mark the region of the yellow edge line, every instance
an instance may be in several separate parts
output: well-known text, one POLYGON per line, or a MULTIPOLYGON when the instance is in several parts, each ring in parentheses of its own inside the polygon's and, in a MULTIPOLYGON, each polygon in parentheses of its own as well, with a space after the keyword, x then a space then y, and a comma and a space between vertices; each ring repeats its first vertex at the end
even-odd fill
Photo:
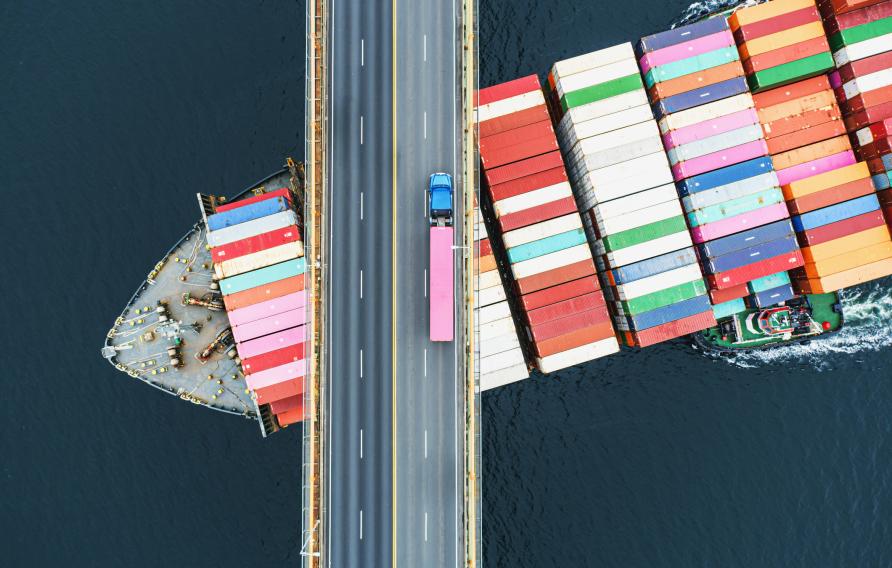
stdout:
POLYGON ((396 568, 397 564, 397 429, 397 358, 396 353, 397 347, 396 336, 397 314, 397 273, 396 269, 397 249, 397 141, 396 82, 397 18, 397 0, 392 0, 392 139, 392 204, 393 208, 392 217, 392 554, 392 567, 396 568))

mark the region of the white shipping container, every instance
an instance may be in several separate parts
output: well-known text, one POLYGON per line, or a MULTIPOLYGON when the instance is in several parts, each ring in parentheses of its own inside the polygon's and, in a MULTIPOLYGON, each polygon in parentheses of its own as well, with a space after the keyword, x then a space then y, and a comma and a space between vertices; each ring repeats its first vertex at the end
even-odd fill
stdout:
MULTIPOLYGON (((892 68, 888 68, 882 70, 864 75, 856 78, 844 84, 843 88, 846 98, 849 99, 856 97, 857 95, 892 85, 892 68)), ((890 44, 888 49, 892 50, 892 44, 890 44)))
POLYGON ((497 218, 514 213, 549 203, 560 199, 564 199, 573 195, 571 185, 567 182, 562 182, 557 184, 534 190, 529 192, 503 199, 494 203, 495 214, 497 218))
POLYGON ((573 157, 580 168, 584 168, 587 171, 594 171, 640 157, 663 151, 662 139, 658 135, 633 142, 580 157, 573 157))
POLYGON ((522 261, 511 265, 511 269, 515 279, 523 278, 564 266, 589 259, 591 259, 589 247, 585 244, 581 244, 576 246, 544 255, 539 257, 522 261))
POLYGON ((493 102, 479 107, 475 110, 475 116, 477 123, 514 113, 545 104, 544 96, 540 89, 512 97, 493 102))
POLYGON ((575 212, 569 214, 508 232, 503 234, 503 242, 506 249, 511 248, 559 234, 577 229, 582 226, 579 214, 575 212))
POLYGON ((510 318, 511 314, 507 301, 501 303, 495 304, 477 309, 477 320, 481 326, 482 325, 504 318, 510 318))
POLYGON ((669 183, 624 197, 599 204, 595 209, 595 213, 598 218, 607 219, 627 214, 642 209, 670 201, 677 201, 677 193, 674 184, 669 183))
POLYGON ((674 165, 680 161, 685 161, 758 140, 764 138, 761 125, 753 124, 679 146, 674 147, 666 153, 671 165, 674 165))
POLYGON ((557 62, 552 67, 551 74, 556 82, 561 78, 626 59, 635 59, 635 54, 631 42, 624 43, 581 55, 557 62))
POLYGON ((619 300, 627 301, 633 299, 678 285, 697 280, 702 280, 703 276, 699 264, 695 262, 691 264, 627 283, 615 286, 619 300))
POLYGON ((649 104, 645 89, 637 89, 625 93, 569 109, 562 118, 557 131, 567 132, 576 124, 606 116, 631 108, 649 104))
POLYGON ((226 278, 289 260, 302 257, 304 253, 302 241, 288 243, 227 260, 221 263, 214 263, 214 271, 218 279, 226 278))
POLYGON ((484 289, 480 289, 477 293, 477 300, 476 305, 480 307, 488 306, 498 302, 502 302, 506 300, 506 295, 505 290, 501 283, 484 289))
POLYGON ((770 188, 779 186, 779 181, 775 172, 770 172, 704 191, 691 194, 682 198, 682 203, 686 212, 689 212, 725 202, 729 200, 753 194, 770 188))
POLYGON ((575 365, 616 353, 620 350, 619 345, 615 338, 611 337, 593 343, 578 347, 552 355, 541 358, 536 358, 536 366, 542 373, 549 373, 575 365))
POLYGON ((614 131, 622 128, 649 121, 655 123, 651 109, 649 105, 641 105, 633 107, 605 116, 589 120, 573 125, 564 135, 570 143, 570 148, 580 140, 614 131))
MULTIPOLYGON (((671 172, 666 164, 663 169, 651 171, 643 171, 625 178, 608 182, 602 182, 597 179, 591 179, 595 186, 595 193, 596 203, 601 203, 623 197, 665 184, 671 179, 671 172)), ((590 178, 596 178, 598 172, 590 172, 590 178)), ((665 159, 664 155, 660 157, 665 159)))
MULTIPOLYGON (((486 323, 480 323, 478 316, 477 321, 479 325, 479 337, 496 337, 510 333, 516 333, 516 329, 514 321, 512 317, 505 317, 486 323)), ((478 310, 481 308, 475 308, 478 310)))
POLYGON ((685 230, 674 234, 665 236, 630 247, 624 248, 605 255, 611 267, 619 267, 692 246, 692 243, 689 232, 685 230))
POLYGON ((742 93, 737 95, 667 115, 660 119, 659 124, 660 131, 664 134, 668 132, 724 116, 754 107, 754 102, 750 93, 742 93))
POLYGON ((484 289, 503 284, 498 269, 495 270, 490 270, 479 274, 475 285, 477 289, 484 289))
POLYGON ((574 148, 574 152, 580 155, 587 155, 606 150, 610 148, 626 145, 632 142, 655 137, 659 138, 659 129, 654 121, 647 121, 600 135, 587 138, 579 142, 574 148))
POLYGON ((214 231, 207 231, 207 243, 212 247, 217 247, 264 233, 297 224, 296 212, 288 210, 277 213, 227 227, 214 231))
POLYGON ((518 349, 515 349, 480 358, 480 365, 479 370, 481 374, 485 374, 525 363, 522 352, 518 349))
POLYGON ((660 152, 638 158, 592 172, 588 172, 596 189, 599 185, 631 178, 643 173, 659 173, 664 179, 658 183, 642 189, 646 189, 673 182, 665 152, 660 152))
POLYGON ((478 343, 481 358, 513 349, 520 349, 520 344, 516 333, 512 333, 503 335, 496 337, 480 337, 478 343))
POLYGON ((837 67, 841 67, 847 63, 882 53, 892 49, 892 33, 851 44, 833 53, 833 58, 837 67))
POLYGON ((529 373, 525 364, 518 365, 497 371, 485 374, 480 376, 479 385, 481 391, 488 390, 523 380, 529 378, 529 373))
POLYGON ((595 68, 580 72, 566 77, 556 78, 556 91, 561 98, 569 93, 589 87, 598 85, 631 75, 639 75, 640 73, 636 60, 632 57, 595 68))
POLYGON ((863 146, 872 143, 874 138, 871 130, 869 126, 859 130, 855 133, 859 146, 863 146))
POLYGON ((597 219, 598 231, 603 235, 610 235, 666 219, 678 216, 683 215, 681 206, 677 200, 673 200, 657 205, 642 209, 620 216, 607 219, 597 219))

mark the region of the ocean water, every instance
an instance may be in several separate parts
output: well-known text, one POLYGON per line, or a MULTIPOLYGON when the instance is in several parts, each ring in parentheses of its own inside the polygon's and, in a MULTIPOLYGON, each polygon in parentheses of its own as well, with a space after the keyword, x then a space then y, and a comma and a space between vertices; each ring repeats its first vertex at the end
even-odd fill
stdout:
MULTIPOLYGON (((298 562, 300 431, 295 428, 262 441, 253 423, 188 405, 135 382, 111 368, 97 353, 109 325, 151 264, 195 220, 195 191, 235 192, 303 151, 303 2, 158 2, 136 5, 105 0, 87 3, 52 1, 0 6, 1 109, 0 219, 7 255, 1 266, 3 371, 0 504, 1 566, 290 566, 298 562)), ((892 564, 889 430, 892 299, 888 280, 846 292, 848 329, 830 341, 727 361, 708 357, 677 343, 616 356, 564 373, 528 381, 484 395, 484 559, 487 566, 527 567, 640 566, 884 566, 892 564)), ((687 9, 687 2, 642 0, 599 2, 480 0, 481 85, 535 72, 543 74, 555 60, 664 29, 687 9)))

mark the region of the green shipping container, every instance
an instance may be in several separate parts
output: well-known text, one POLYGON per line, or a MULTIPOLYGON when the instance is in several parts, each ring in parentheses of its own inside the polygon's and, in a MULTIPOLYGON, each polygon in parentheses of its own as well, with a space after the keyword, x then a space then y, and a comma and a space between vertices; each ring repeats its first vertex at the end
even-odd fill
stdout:
POLYGON ((635 315, 656 309, 705 294, 707 292, 705 282, 701 279, 681 284, 629 300, 620 302, 622 309, 626 315, 635 315))
POLYGON ((582 106, 600 100, 605 99, 639 89, 643 89, 643 85, 640 74, 633 74, 606 82, 567 93, 561 99, 561 104, 562 108, 565 112, 571 108, 582 106))
POLYGON ((610 235, 603 238, 602 241, 604 247, 607 252, 612 252, 624 248, 639 244, 672 234, 687 230, 684 216, 680 215, 610 235))
POLYGON ((755 93, 813 77, 833 69, 835 65, 832 55, 828 52, 824 52, 812 56, 790 62, 758 72, 746 77, 751 91, 755 93))
POLYGON ((783 194, 780 188, 774 187, 755 193, 687 213, 687 217, 691 227, 695 227, 719 221, 763 207, 784 202, 783 194))
POLYGON ((782 286, 791 284, 791 280, 787 271, 783 271, 753 280, 748 283, 748 287, 751 293, 756 293, 782 286))
POLYGON ((739 298, 719 304, 713 306, 713 313, 717 321, 718 320, 742 312, 746 310, 746 306, 743 298, 739 298))
POLYGON ((842 30, 832 35, 829 39, 829 45, 834 52, 846 46, 878 37, 892 32, 892 17, 888 17, 865 24, 842 30))
POLYGON ((304 273, 306 268, 306 262, 304 258, 294 259, 280 263, 220 280, 220 288, 223 294, 227 295, 264 285, 304 273))
POLYGON ((651 68, 645 76, 645 82, 648 88, 653 87, 655 83, 662 82, 722 65, 739 59, 739 54, 736 46, 730 46, 651 68))
POLYGON ((551 236, 514 247, 507 250, 509 262, 513 264, 576 246, 586 242, 586 236, 582 228, 551 236))

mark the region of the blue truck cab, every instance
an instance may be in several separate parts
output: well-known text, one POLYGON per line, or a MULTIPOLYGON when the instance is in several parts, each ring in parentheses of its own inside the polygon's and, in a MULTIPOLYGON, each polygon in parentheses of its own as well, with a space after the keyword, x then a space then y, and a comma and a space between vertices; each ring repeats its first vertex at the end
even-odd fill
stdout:
POLYGON ((451 175, 446 173, 435 173, 430 176, 429 185, 428 208, 430 223, 431 226, 453 226, 453 187, 451 175))

